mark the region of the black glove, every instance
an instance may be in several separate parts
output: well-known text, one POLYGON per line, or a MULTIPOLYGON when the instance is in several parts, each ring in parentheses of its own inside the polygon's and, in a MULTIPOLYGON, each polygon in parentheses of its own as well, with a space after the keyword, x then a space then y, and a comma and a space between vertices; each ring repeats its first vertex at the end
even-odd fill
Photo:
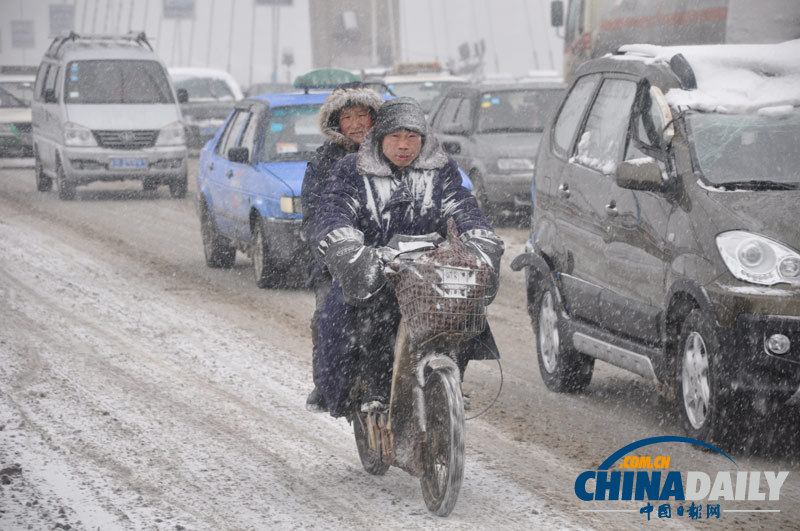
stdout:
POLYGON ((346 302, 353 305, 360 306, 368 305, 376 294, 382 289, 386 282, 384 275, 384 262, 378 249, 363 245, 363 235, 360 231, 350 228, 342 228, 330 232, 319 245, 318 251, 333 277, 341 286, 346 302))
POLYGON ((502 256, 504 252, 504 245, 502 240, 494 232, 482 229, 473 229, 464 232, 459 236, 466 246, 476 254, 478 258, 490 265, 494 273, 492 285, 487 288, 487 294, 488 302, 491 303, 495 297, 499 288, 500 265, 502 256))

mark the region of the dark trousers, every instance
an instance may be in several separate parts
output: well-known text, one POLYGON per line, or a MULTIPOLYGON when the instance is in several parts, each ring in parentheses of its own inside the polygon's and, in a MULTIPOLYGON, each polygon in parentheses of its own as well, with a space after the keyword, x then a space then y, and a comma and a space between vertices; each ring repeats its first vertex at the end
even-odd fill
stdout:
POLYGON ((312 332, 312 375, 315 387, 319 387, 319 371, 318 367, 319 345, 318 335, 320 314, 326 298, 331 289, 332 283, 332 279, 327 271, 322 274, 318 275, 314 282, 313 286, 315 295, 315 309, 310 323, 310 327, 312 332))
POLYGON ((359 307, 356 312, 357 342, 359 358, 358 363, 362 377, 366 385, 367 400, 380 398, 388 399, 390 394, 396 336, 401 316, 398 303, 393 291, 387 286, 375 296, 375 300, 368 307, 359 307))

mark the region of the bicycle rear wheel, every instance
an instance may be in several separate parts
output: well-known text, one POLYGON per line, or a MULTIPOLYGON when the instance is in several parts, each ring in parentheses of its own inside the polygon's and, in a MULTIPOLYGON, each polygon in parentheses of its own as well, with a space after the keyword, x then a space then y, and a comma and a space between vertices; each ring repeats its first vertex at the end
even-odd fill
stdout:
POLYGON ((426 434, 423 446, 423 474, 420 480, 424 500, 429 510, 440 516, 448 516, 455 506, 463 479, 465 445, 464 412, 460 382, 457 370, 435 370, 429 376, 424 389, 426 424, 426 434))

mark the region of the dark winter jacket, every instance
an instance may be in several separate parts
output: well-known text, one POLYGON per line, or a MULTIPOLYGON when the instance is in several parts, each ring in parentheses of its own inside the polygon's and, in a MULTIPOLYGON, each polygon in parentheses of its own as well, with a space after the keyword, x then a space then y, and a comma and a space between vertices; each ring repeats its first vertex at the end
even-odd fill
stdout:
POLYGON ((326 269, 313 256, 318 243, 314 239, 314 223, 318 202, 326 181, 333 166, 347 154, 356 152, 360 146, 342 134, 339 125, 339 115, 344 108, 356 105, 362 105, 373 111, 373 120, 384 99, 370 89, 355 88, 353 89, 337 89, 329 96, 321 107, 318 116, 320 130, 326 138, 325 142, 320 146, 307 166, 301 190, 301 199, 303 215, 302 232, 312 251, 309 266, 309 280, 312 284, 326 269))
MULTIPOLYGON (((383 155, 373 129, 363 141, 358 153, 347 155, 333 169, 320 200, 315 219, 317 251, 331 270, 335 281, 322 313, 319 328, 321 346, 320 363, 322 382, 321 386, 332 415, 344 414, 349 389, 357 372, 356 362, 349 356, 357 333, 347 328, 351 324, 366 329, 374 329, 378 321, 390 313, 395 320, 394 331, 399 320, 399 312, 386 306, 388 288, 383 277, 383 264, 377 248, 386 245, 395 234, 418 235, 437 232, 444 237, 448 218, 453 217, 463 240, 479 241, 489 253, 483 253, 479 246, 472 245, 479 256, 483 256, 499 273, 499 258, 503 251, 503 245, 470 192, 462 186, 462 178, 454 160, 444 153, 430 129, 425 133, 419 158, 405 168, 394 168, 383 155)), ((483 359, 500 356, 489 328, 484 334, 466 343, 463 355, 469 359, 483 359)), ((385 339, 390 350, 395 337, 387 335, 385 339)))

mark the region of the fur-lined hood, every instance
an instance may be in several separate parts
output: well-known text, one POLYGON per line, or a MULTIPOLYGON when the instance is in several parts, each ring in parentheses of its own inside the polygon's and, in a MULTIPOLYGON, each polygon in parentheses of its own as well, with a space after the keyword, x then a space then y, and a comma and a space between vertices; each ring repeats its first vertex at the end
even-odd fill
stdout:
POLYGON ((318 116, 320 131, 330 140, 344 147, 349 151, 353 151, 357 148, 357 144, 342 134, 338 122, 340 112, 346 107, 358 105, 363 105, 372 111, 373 121, 384 101, 382 97, 373 90, 366 88, 336 88, 321 107, 318 116))
MULTIPOLYGON (((359 174, 364 175, 389 176, 393 175, 391 164, 383 154, 380 143, 376 137, 372 129, 362 142, 357 155, 356 167, 359 174)), ((448 159, 429 124, 427 128, 419 155, 408 167, 414 169, 426 170, 442 168, 447 163, 448 159)))

